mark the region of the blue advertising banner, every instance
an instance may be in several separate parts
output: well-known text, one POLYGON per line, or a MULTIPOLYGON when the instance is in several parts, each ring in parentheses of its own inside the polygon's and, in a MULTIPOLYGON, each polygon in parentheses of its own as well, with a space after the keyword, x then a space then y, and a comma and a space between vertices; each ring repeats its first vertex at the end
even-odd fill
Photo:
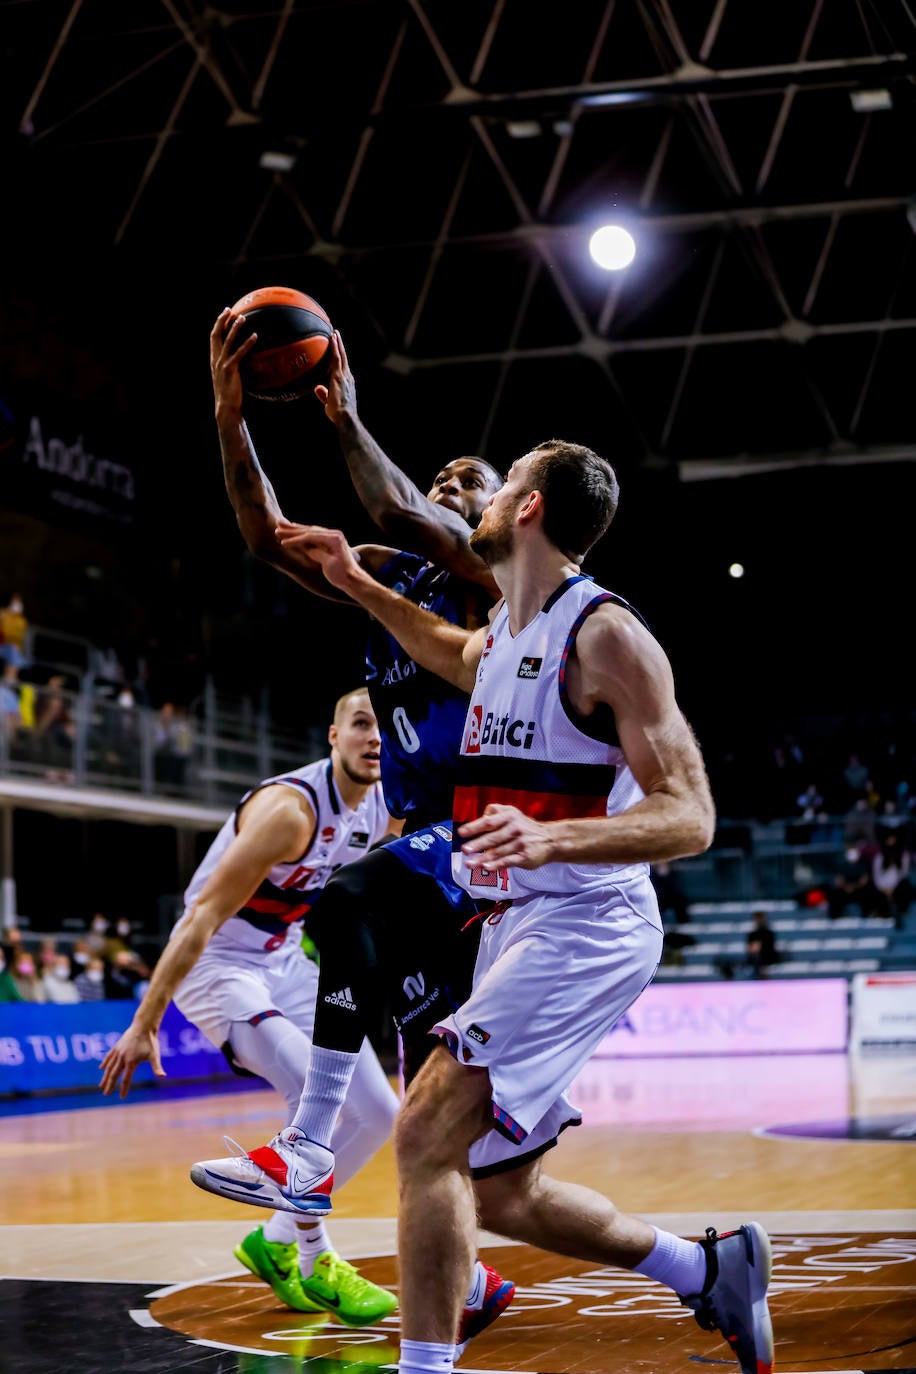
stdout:
MULTIPOLYGON (((102 1001, 69 1005, 16 1003, 0 1005, 0 1095, 99 1086, 101 1060, 130 1023, 137 1004, 129 1001, 102 1001)), ((171 1081, 231 1074, 224 1056, 171 1004, 166 1012, 159 1037, 164 1068, 171 1081)), ((139 1084, 154 1079, 150 1064, 140 1064, 133 1080, 139 1084)))

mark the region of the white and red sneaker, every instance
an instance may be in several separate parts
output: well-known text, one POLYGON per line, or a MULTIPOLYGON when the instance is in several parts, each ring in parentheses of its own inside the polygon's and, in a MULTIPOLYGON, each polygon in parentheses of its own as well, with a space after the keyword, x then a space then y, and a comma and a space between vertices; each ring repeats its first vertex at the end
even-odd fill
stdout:
POLYGON ((515 1296, 515 1285, 511 1281, 505 1280, 491 1267, 478 1261, 485 1272, 486 1280, 479 1303, 474 1306, 466 1305, 462 1314, 456 1344, 455 1361, 461 1357, 471 1339, 479 1335, 507 1309, 515 1296))
POLYGON ((261 1207, 301 1214, 326 1215, 332 1208, 330 1197, 333 1185, 334 1156, 331 1151, 311 1140, 297 1128, 287 1127, 271 1140, 269 1144, 247 1152, 229 1137, 224 1137, 224 1144, 235 1153, 227 1158, 207 1160, 191 1165, 190 1179, 199 1187, 223 1197, 261 1207))

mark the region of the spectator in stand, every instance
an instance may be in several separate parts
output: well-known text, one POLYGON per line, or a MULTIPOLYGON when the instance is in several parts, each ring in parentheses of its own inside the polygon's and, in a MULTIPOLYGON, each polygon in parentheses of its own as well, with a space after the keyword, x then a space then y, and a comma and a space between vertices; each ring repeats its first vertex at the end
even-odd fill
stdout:
POLYGON ((71 762, 76 730, 70 706, 69 697, 65 690, 65 679, 63 675, 51 675, 45 687, 38 692, 35 710, 35 731, 40 743, 44 761, 52 765, 71 762))
POLYGON ((108 747, 106 751, 106 764, 113 772, 134 774, 137 770, 139 762, 139 726, 135 698, 131 688, 124 684, 119 691, 114 705, 106 709, 108 732, 108 747))
POLYGON ((12 965, 12 978, 23 1001, 38 1003, 44 1003, 48 999, 33 955, 23 948, 16 956, 12 965))
POLYGON ((3 929, 2 944, 2 953, 6 964, 7 970, 11 970, 16 957, 23 951, 22 933, 18 926, 8 926, 3 929))
POLYGON ((88 940, 80 938, 74 941, 69 954, 71 977, 73 980, 88 967, 92 952, 88 940))
POLYGON ((56 962, 58 957, 57 942, 56 937, 42 937, 40 942, 38 954, 38 964, 40 973, 43 977, 56 962))
POLYGON ((909 877, 911 862, 911 856, 908 850, 903 849, 896 833, 887 834, 872 862, 872 879, 879 898, 878 911, 883 915, 893 917, 896 925, 900 926, 913 898, 913 887, 909 877))
POLYGON ((90 929, 87 941, 90 951, 94 954, 103 954, 109 925, 107 918, 102 913, 97 911, 93 915, 90 924, 90 929))
POLYGON ((45 972, 42 980, 48 1002, 59 1004, 73 1004, 80 1000, 78 991, 71 977, 71 969, 69 957, 64 953, 57 956, 54 962, 45 972))
POLYGON ((872 877, 872 863, 862 845, 853 843, 847 848, 842 866, 827 895, 829 917, 834 921, 844 914, 848 906, 854 904, 860 908, 862 915, 873 914, 877 909, 879 898, 872 877))
POLYGON ((134 943, 130 919, 122 917, 117 920, 114 935, 106 939, 103 948, 103 956, 108 964, 113 966, 120 955, 126 954, 130 956, 133 968, 137 970, 138 978, 145 978, 149 976, 150 970, 141 957, 134 943))
POLYGON ((876 820, 876 835, 879 845, 889 834, 896 834, 901 848, 912 853, 914 846, 914 830, 912 814, 907 806, 901 808, 897 800, 897 793, 895 788, 895 796, 884 801, 876 820))
POLYGON ((860 846, 874 853, 876 846, 876 817, 863 796, 855 802, 852 809, 845 818, 844 827, 847 846, 860 846))
POLYGON ((758 910, 751 915, 754 923, 746 938, 746 961, 755 979, 766 978, 771 966, 779 961, 779 955, 777 951, 775 933, 768 923, 766 911, 758 910))
POLYGON ((12 976, 7 968, 5 955, 0 950, 0 1004, 18 1002, 23 1000, 12 976))
POLYGON ((869 769, 863 761, 859 753, 854 751, 849 754, 847 763, 843 771, 843 775, 848 797, 847 806, 851 806, 860 798, 864 796, 864 790, 869 778, 869 769))
POLYGON ((77 976, 74 982, 81 1002, 104 1000, 106 995, 105 984, 105 960, 99 955, 94 955, 90 958, 87 968, 77 976))
POLYGON ((179 770, 177 766, 178 752, 177 747, 178 725, 175 706, 171 701, 166 701, 160 708, 155 726, 154 739, 155 774, 157 782, 170 786, 177 782, 179 770))
POLYGON ((131 951, 124 949, 117 952, 109 965, 105 984, 106 996, 113 1000, 126 1000, 135 998, 137 985, 144 981, 145 975, 138 969, 136 957, 131 951))
POLYGON ((811 820, 815 819, 824 806, 824 797, 816 783, 811 782, 796 798, 796 802, 801 811, 804 820, 811 820))
POLYGON ((92 677, 94 695, 114 701, 125 683, 125 672, 117 652, 110 642, 94 648, 90 654, 89 669, 92 677))
POLYGON ((14 592, 5 608, 0 611, 0 659, 18 669, 26 664, 25 642, 28 629, 28 622, 24 613, 24 605, 20 595, 14 592))
POLYGON ((172 747, 175 782, 178 787, 185 787, 189 764, 193 752, 194 728, 189 709, 185 704, 175 707, 175 725, 172 747))
POLYGON ((21 689, 18 679, 18 666, 7 661, 0 679, 0 725, 8 740, 12 741, 23 727, 20 700, 21 689))

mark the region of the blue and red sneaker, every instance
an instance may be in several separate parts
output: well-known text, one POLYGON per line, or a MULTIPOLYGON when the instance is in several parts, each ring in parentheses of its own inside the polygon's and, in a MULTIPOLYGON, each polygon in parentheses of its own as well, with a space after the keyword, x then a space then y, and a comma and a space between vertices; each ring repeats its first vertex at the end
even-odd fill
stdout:
POLYGON ((472 1307, 466 1305, 462 1314, 456 1343, 455 1360, 459 1359, 464 1352, 469 1342, 483 1331, 503 1313, 511 1303, 515 1294, 515 1284, 503 1279, 496 1270, 478 1260, 486 1276, 486 1280, 480 1304, 472 1307))
POLYGON ((720 1235, 710 1226, 702 1243, 707 1255, 707 1276, 701 1293, 691 1295, 678 1295, 682 1304, 691 1308, 701 1329, 720 1331, 738 1359, 742 1374, 772 1374, 774 1359, 772 1328, 766 1297, 772 1266, 770 1241, 760 1223, 752 1222, 720 1235))

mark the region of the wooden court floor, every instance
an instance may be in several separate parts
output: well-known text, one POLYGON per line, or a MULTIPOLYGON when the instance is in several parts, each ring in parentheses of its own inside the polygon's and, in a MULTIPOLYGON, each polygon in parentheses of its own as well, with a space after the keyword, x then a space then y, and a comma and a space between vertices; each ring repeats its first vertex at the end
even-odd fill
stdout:
MULTIPOLYGON (((688 1236, 757 1219, 772 1233, 775 1261, 771 1298, 778 1370, 807 1374, 916 1369, 916 1058, 827 1055, 740 1059, 592 1061, 572 1092, 587 1124, 566 1133, 549 1158, 549 1172, 609 1194, 618 1206, 688 1236)), ((0 1371, 150 1374, 188 1369, 207 1374, 364 1371, 397 1362, 397 1314, 379 1326, 353 1332, 326 1318, 291 1312, 233 1258, 232 1245, 267 1213, 214 1198, 191 1185, 187 1168, 196 1159, 221 1154, 224 1132, 249 1147, 262 1143, 282 1124, 280 1099, 270 1091, 211 1091, 177 1099, 148 1088, 123 1106, 90 1099, 76 1109, 0 1117, 0 1371)), ((460 1370, 538 1374, 674 1374, 702 1364, 737 1369, 723 1341, 699 1329, 669 1291, 639 1276, 565 1259, 482 1234, 480 1254, 518 1285, 511 1310, 467 1348, 460 1370)), ((329 1227, 335 1246, 372 1279, 396 1288, 394 1166, 389 1145, 336 1198, 329 1227)))

